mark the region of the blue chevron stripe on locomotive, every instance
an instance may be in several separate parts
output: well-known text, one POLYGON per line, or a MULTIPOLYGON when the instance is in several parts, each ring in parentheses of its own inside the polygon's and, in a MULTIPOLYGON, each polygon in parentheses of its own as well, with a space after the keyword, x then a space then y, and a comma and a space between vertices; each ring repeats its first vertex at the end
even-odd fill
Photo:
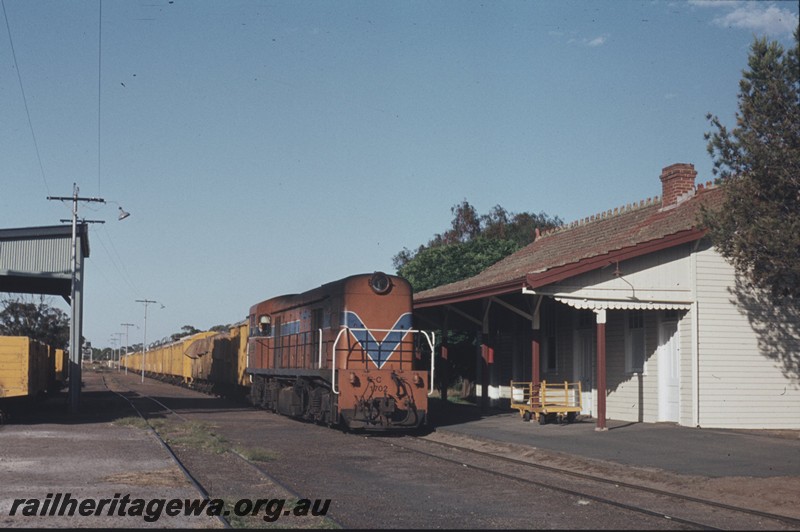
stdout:
POLYGON ((347 327, 351 329, 351 333, 364 351, 366 351, 368 355, 375 365, 380 369, 385 364, 395 351, 407 333, 412 327, 412 313, 406 313, 401 315, 381 342, 377 341, 369 330, 352 330, 355 329, 368 329, 356 313, 351 311, 345 311, 345 318, 344 322, 347 327))

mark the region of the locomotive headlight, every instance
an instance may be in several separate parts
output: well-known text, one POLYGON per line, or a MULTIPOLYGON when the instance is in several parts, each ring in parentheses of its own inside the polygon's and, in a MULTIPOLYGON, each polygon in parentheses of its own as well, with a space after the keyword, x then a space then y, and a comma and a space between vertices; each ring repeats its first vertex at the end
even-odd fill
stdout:
POLYGON ((392 286, 391 280, 389 278, 385 273, 381 272, 375 272, 372 276, 369 281, 370 286, 375 293, 380 294, 386 294, 391 290, 392 286))

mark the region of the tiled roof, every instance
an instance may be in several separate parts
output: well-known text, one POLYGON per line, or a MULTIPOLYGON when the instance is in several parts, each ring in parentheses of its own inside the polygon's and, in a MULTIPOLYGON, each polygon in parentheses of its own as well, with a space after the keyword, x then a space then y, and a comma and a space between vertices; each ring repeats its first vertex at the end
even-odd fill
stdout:
POLYGON ((662 209, 660 198, 649 200, 604 212, 560 227, 543 234, 532 243, 470 278, 417 293, 414 297, 415 304, 442 300, 459 296, 467 297, 471 294, 479 298, 481 292, 501 293, 520 290, 529 274, 538 275, 597 257, 651 243, 666 241, 684 233, 691 239, 699 238, 698 226, 701 204, 716 209, 722 202, 722 188, 699 185, 695 192, 678 200, 677 204, 662 209))

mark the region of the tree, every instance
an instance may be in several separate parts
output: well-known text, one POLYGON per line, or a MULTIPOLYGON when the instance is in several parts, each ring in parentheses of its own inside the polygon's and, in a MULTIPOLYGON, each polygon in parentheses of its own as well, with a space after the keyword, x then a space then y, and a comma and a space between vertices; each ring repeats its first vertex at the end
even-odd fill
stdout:
POLYGON ((509 240, 494 240, 483 237, 479 237, 467 242, 442 246, 438 246, 422 249, 413 258, 398 270, 399 274, 409 280, 415 291, 424 290, 470 277, 476 275, 485 268, 517 250, 518 246, 509 240))
POLYGON ((547 229, 562 224, 558 217, 550 217, 544 213, 536 214, 526 213, 516 214, 510 213, 498 205, 488 214, 479 216, 473 206, 466 199, 450 209, 453 216, 450 229, 433 237, 426 245, 422 245, 414 252, 404 249, 392 258, 398 274, 408 279, 415 291, 420 291, 474 276, 484 269, 533 241, 536 228, 547 229))
POLYGON ((41 296, 38 304, 31 302, 27 302, 22 299, 6 299, 2 301, 3 309, 0 313, 0 334, 10 336, 26 336, 40 341, 55 348, 67 349, 69 344, 70 330, 69 318, 66 313, 45 303, 45 297, 41 296))
POLYGON ((794 48, 785 52, 780 44, 762 39, 754 40, 740 86, 735 128, 729 131, 716 116, 707 116, 716 132, 706 134, 707 146, 714 163, 714 171, 726 192, 722 209, 704 211, 704 219, 716 247, 754 287, 768 290, 775 297, 788 297, 800 303, 800 68, 798 61, 800 38, 795 29, 794 48))
POLYGON ((171 339, 172 341, 176 341, 180 339, 197 333, 201 331, 193 326, 189 325, 185 325, 181 328, 181 332, 172 334, 171 339))

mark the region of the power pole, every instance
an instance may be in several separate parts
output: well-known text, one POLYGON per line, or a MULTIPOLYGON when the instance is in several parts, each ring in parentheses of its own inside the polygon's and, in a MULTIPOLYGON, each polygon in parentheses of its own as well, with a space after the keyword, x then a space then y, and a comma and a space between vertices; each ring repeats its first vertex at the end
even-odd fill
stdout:
MULTIPOLYGON (((134 324, 127 323, 123 323, 120 325, 126 328, 125 334, 126 338, 125 353, 126 357, 128 354, 128 345, 129 347, 128 331, 129 327, 134 326, 134 324)), ((125 374, 127 375, 128 370, 127 359, 126 361, 125 374)))
MULTIPOLYGON (((114 343, 119 342, 121 345, 121 338, 124 333, 120 332, 115 332, 117 333, 112 333, 114 343)), ((116 357, 117 365, 117 371, 120 371, 121 346, 119 345, 117 349, 117 359, 116 357)), ((112 355, 112 363, 114 359, 112 355)))
POLYGON ((71 283, 70 302, 71 310, 70 333, 70 351, 69 396, 70 412, 75 415, 78 411, 78 407, 81 382, 81 366, 82 352, 81 348, 83 297, 83 254, 81 254, 81 273, 79 278, 77 274, 77 233, 78 201, 106 203, 102 198, 79 197, 79 187, 73 182, 73 195, 69 197, 47 197, 47 200, 72 201, 72 215, 71 222, 72 226, 71 273, 71 283))
POLYGON ((147 322, 147 309, 148 305, 154 303, 158 302, 154 300, 142 299, 144 300, 136 300, 136 302, 144 303, 144 328, 143 351, 141 373, 141 382, 144 383, 145 367, 147 348, 146 338, 147 322))

